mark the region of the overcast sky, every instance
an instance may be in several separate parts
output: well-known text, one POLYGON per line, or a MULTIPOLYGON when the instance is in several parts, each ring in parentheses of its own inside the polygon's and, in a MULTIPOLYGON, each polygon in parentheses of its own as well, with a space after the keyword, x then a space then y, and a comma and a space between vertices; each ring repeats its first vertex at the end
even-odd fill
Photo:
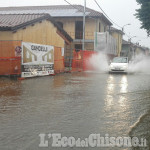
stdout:
MULTIPOLYGON (((131 25, 126 26, 125 25, 124 30, 127 35, 131 37, 135 36, 137 37, 132 38, 132 42, 138 42, 143 46, 145 46, 150 47, 150 38, 147 38, 146 30, 140 29, 140 22, 136 19, 134 15, 136 12, 135 10, 140 7, 136 4, 136 0, 97 0, 97 1, 102 8, 109 17, 114 22, 118 25, 122 27, 126 24, 130 23, 131 25)), ((0 7, 17 6, 30 6, 49 5, 67 5, 67 3, 63 0, 5 0, 0 3, 0 7)), ((93 0, 86 0, 86 6, 95 10, 102 12, 100 9, 93 0)), ((84 0, 66 0, 72 4, 79 4, 84 5, 84 0)), ((126 40, 129 38, 125 35, 124 34, 124 39, 126 40)), ((113 26, 119 29, 121 29, 115 25, 113 26)))

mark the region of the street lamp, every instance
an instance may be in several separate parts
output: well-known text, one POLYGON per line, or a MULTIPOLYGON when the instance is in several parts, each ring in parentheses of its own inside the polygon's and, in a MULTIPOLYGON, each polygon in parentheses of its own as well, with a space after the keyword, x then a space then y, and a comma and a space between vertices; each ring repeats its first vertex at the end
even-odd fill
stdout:
POLYGON ((125 24, 122 28, 122 32, 124 32, 124 27, 128 25, 132 25, 129 23, 127 24, 125 24))

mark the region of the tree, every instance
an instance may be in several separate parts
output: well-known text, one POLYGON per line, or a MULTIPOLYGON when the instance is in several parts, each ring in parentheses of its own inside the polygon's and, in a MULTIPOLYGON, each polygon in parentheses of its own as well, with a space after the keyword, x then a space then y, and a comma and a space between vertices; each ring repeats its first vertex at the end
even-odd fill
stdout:
POLYGON ((135 11, 138 13, 135 14, 136 18, 138 18, 140 20, 141 24, 141 28, 146 30, 147 31, 147 35, 150 36, 150 0, 136 0, 137 2, 141 7, 135 11))

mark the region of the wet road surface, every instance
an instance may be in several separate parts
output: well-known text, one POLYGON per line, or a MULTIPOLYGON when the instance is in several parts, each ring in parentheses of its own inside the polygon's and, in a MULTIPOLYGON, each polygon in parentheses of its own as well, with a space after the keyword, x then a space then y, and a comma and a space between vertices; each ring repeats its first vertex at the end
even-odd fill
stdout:
MULTIPOLYGON (((40 140, 39 134, 44 133, 60 133, 64 136, 72 136, 76 138, 86 138, 92 133, 101 134, 101 136, 108 134, 115 137, 120 136, 129 136, 145 137, 149 142, 150 140, 150 74, 110 74, 86 72, 88 73, 81 73, 63 74, 52 77, 44 77, 31 79, 20 81, 12 80, 5 78, 0 78, 0 150, 19 150, 56 149, 77 149, 81 150, 83 149, 118 150, 116 149, 128 150, 129 148, 84 148, 52 148, 50 144, 49 144, 48 148, 39 148, 40 140)), ((142 149, 149 150, 148 147, 142 149)))

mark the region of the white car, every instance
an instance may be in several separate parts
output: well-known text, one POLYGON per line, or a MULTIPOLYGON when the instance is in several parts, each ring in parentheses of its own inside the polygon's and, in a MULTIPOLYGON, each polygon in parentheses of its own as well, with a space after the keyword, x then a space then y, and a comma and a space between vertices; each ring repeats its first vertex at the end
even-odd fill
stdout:
POLYGON ((114 57, 114 58, 111 62, 109 68, 109 72, 123 72, 127 73, 128 71, 128 57, 114 57))

